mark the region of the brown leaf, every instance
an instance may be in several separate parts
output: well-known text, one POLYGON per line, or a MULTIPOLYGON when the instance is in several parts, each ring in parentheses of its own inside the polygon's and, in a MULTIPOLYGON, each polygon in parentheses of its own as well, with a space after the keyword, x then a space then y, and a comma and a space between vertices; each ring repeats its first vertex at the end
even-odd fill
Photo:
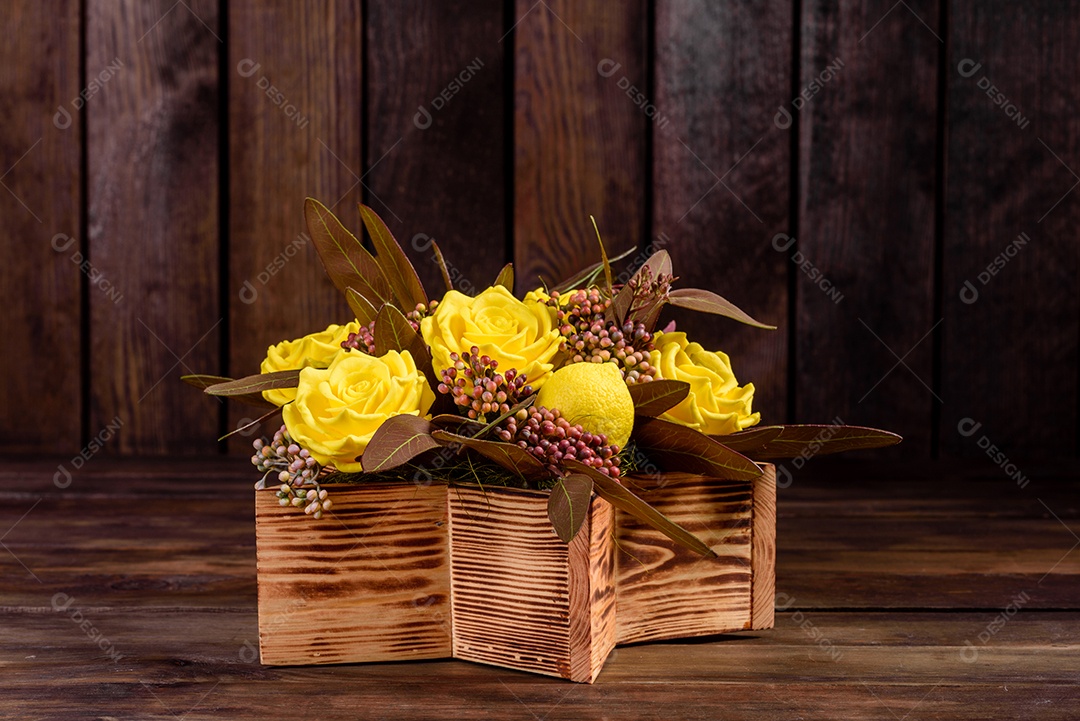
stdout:
POLYGON ((638 416, 651 417, 656 417, 677 405, 688 396, 690 389, 690 384, 683 381, 659 379, 643 383, 637 383, 627 387, 634 404, 635 412, 638 416))
POLYGON ((428 299, 415 268, 384 222, 373 209, 360 203, 359 208, 362 219, 372 239, 376 252, 376 261, 388 280, 401 308, 410 311, 420 304, 427 305, 428 299))
POLYGON ((446 287, 446 291, 454 290, 453 284, 450 275, 445 259, 437 243, 433 239, 432 248, 435 259, 446 287))
POLYGON ((360 460, 364 471, 372 473, 388 470, 404 464, 426 451, 440 447, 430 433, 433 429, 431 423, 423 418, 407 414, 400 414, 386 419, 373 434, 360 460))
POLYGON ((706 290, 690 288, 672 289, 669 294, 669 301, 671 305, 697 311, 715 314, 727 317, 751 326, 775 331, 776 326, 764 324, 754 319, 729 301, 718 295, 706 290))
POLYGON ((431 435, 443 445, 457 444, 477 452, 509 471, 528 480, 536 481, 549 479, 553 474, 539 460, 528 451, 514 444, 476 439, 436 429, 431 435))
POLYGON ((710 437, 731 449, 743 454, 752 455, 752 451, 762 448, 770 441, 778 437, 782 431, 782 426, 760 426, 743 431, 726 435, 715 435, 710 437))
POLYGON ((495 285, 500 285, 507 289, 512 294, 514 291, 514 272, 512 263, 507 263, 501 270, 494 284, 495 285))
POLYGON ((409 351, 418 369, 425 374, 429 381, 433 383, 432 359, 427 345, 398 308, 388 304, 380 309, 375 320, 374 335, 376 353, 379 357, 392 350, 400 352, 409 351))
POLYGON ((762 476, 762 471, 754 462, 707 436, 689 427, 656 418, 638 418, 634 428, 632 438, 639 448, 649 456, 663 465, 665 470, 695 473, 721 479, 748 480, 762 476))
MULTIPOLYGON (((233 379, 214 375, 195 374, 182 376, 181 380, 187 384, 205 391, 209 387, 233 381, 233 379)), ((247 393, 249 394, 229 395, 231 400, 261 409, 277 409, 276 405, 265 400, 261 393, 247 393)))
POLYGON ((714 558, 718 555, 702 541, 689 531, 672 521, 618 482, 594 468, 585 465, 577 461, 568 461, 564 463, 568 469, 587 476, 592 479, 595 492, 614 506, 658 530, 672 540, 706 557, 714 558))
POLYGON ((286 370, 276 372, 253 375, 236 380, 227 381, 206 387, 204 392, 210 395, 232 397, 240 396, 269 390, 295 388, 298 384, 301 370, 286 370))
POLYGON ((557 536, 565 543, 569 543, 579 531, 588 514, 593 488, 593 481, 589 476, 582 474, 571 474, 559 480, 551 490, 548 503, 548 514, 557 536))
POLYGON ((366 298, 375 308, 393 301, 392 290, 377 262, 356 237, 344 227, 336 216, 316 199, 308 198, 305 204, 305 216, 310 236, 330 279, 344 295, 350 286, 366 298))
MULTIPOLYGON (((766 460, 792 458, 802 455, 825 455, 854 450, 888 447, 900 443, 902 439, 899 435, 882 430, 864 427, 840 425, 787 425, 778 427, 782 429, 781 434, 761 447, 749 453, 757 460, 766 460)), ((723 436, 716 439, 724 443, 723 436)))
POLYGON ((349 306, 360 324, 366 326, 376 319, 377 310, 373 304, 361 293, 351 287, 347 287, 345 291, 346 299, 349 306))

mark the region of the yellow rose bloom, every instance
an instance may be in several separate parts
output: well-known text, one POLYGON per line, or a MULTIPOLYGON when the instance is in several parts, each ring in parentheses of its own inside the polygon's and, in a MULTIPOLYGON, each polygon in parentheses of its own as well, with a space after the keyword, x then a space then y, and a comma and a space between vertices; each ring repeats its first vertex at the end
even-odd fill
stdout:
POLYGON ((560 336, 553 310, 539 302, 518 300, 503 286, 493 286, 474 298, 455 291, 446 292, 434 314, 423 319, 420 326, 423 339, 431 348, 435 369, 439 371, 454 365, 449 353, 470 352, 472 346, 478 347, 480 353, 498 361, 498 369, 501 373, 513 367, 520 374, 526 374, 528 383, 537 391, 550 375, 553 368, 552 360, 559 350, 560 336))
MULTIPOLYGON (((284 341, 268 348, 266 357, 259 368, 261 373, 301 369, 309 367, 327 368, 338 354, 343 352, 341 345, 348 335, 359 331, 359 323, 354 321, 344 325, 331 324, 326 330, 311 334, 299 339, 284 341)), ((265 400, 280 406, 290 402, 296 397, 296 389, 277 389, 263 392, 265 400)))
MULTIPOLYGON (((537 302, 545 305, 550 300, 550 296, 544 288, 541 287, 534 290, 527 292, 524 298, 524 302, 537 302)), ((559 294, 559 303, 560 307, 568 305, 572 296, 575 291, 568 291, 559 294)))
POLYGON ((688 341, 685 333, 681 332, 656 333, 650 359, 651 364, 658 369, 658 378, 689 382, 691 387, 688 397, 659 417, 694 428, 708 435, 727 435, 750 427, 760 422, 760 413, 752 412, 754 388, 752 382, 740 387, 733 372, 729 358, 725 353, 705 351, 700 344, 688 341))
POLYGON ((310 367, 302 370, 295 400, 283 408, 283 420, 292 438, 323 465, 333 464, 341 472, 358 472, 363 469, 357 460, 378 428, 388 417, 404 414, 425 416, 436 397, 409 352, 390 351, 378 358, 355 352, 342 353, 325 369, 310 367))

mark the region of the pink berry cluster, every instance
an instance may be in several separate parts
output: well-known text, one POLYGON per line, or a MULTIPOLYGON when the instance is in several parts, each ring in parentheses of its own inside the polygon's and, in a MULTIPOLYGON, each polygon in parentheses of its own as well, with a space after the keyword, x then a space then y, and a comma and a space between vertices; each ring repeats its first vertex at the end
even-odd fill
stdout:
POLYGON ((621 325, 608 318, 612 300, 602 296, 598 289, 594 287, 571 292, 569 303, 561 307, 559 292, 552 292, 549 304, 556 309, 562 340, 560 349, 569 356, 568 362, 615 362, 628 385, 652 381, 658 372, 649 362, 650 352, 654 347, 651 334, 643 323, 628 321, 621 325))
POLYGON ((569 460, 576 460, 616 479, 620 477, 619 446, 608 444, 605 434, 593 434, 586 431, 579 425, 573 424, 563 417, 559 410, 533 406, 522 410, 505 420, 495 431, 496 437, 505 442, 512 442, 531 453, 556 475, 565 473, 562 463, 569 460))
POLYGON ((358 333, 350 333, 345 341, 341 341, 341 346, 346 350, 357 350, 363 353, 374 356, 376 354, 374 337, 374 328, 375 322, 373 321, 366 325, 361 325, 358 333))
POLYGON ((281 506, 304 507, 305 513, 312 515, 317 519, 321 518, 324 510, 328 510, 333 506, 327 491, 319 486, 318 479, 327 472, 310 454, 308 450, 301 448, 291 437, 284 424, 271 439, 260 438, 253 441, 255 452, 250 461, 268 478, 272 473, 281 484, 276 494, 281 506))
POLYGON ((441 382, 438 386, 439 393, 451 395, 455 404, 462 408, 470 419, 486 422, 488 414, 500 415, 509 412, 512 407, 533 393, 525 374, 519 374, 512 368, 501 374, 498 370, 498 362, 486 355, 481 355, 477 346, 472 346, 471 351, 460 354, 451 353, 450 358, 453 364, 440 372, 441 382))

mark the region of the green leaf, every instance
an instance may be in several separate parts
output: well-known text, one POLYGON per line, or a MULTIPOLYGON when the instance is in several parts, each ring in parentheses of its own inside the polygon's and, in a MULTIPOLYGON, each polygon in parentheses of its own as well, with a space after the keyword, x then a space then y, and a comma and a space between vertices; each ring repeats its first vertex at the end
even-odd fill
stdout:
POLYGON ((239 379, 215 384, 207 387, 204 392, 210 395, 232 397, 255 393, 260 393, 267 390, 297 388, 301 370, 286 370, 270 373, 260 374, 249 376, 239 379))
POLYGON ((514 272, 512 263, 507 263, 501 270, 494 284, 495 285, 500 285, 507 289, 512 294, 514 291, 514 272))
POLYGON ((706 557, 714 558, 718 555, 702 541, 689 531, 672 521, 618 482, 594 468, 585 465, 577 461, 565 461, 567 469, 587 476, 592 479, 595 492, 614 506, 658 530, 672 540, 706 557))
POLYGON ((446 262, 441 250, 436 242, 432 239, 432 248, 436 262, 440 270, 447 292, 454 290, 454 288, 446 262))
POLYGON ((351 287, 366 298, 375 308, 393 301, 393 295, 389 284, 376 261, 355 236, 345 228, 334 214, 317 200, 309 197, 305 203, 305 217, 312 241, 332 282, 343 294, 347 294, 347 288, 351 287))
POLYGON ((400 466, 427 451, 440 447, 431 434, 433 428, 430 422, 423 418, 414 415, 402 414, 387 418, 373 434, 360 460, 364 472, 374 473, 388 470, 400 466))
POLYGON ((384 222, 373 209, 360 203, 359 208, 362 219, 372 239, 376 252, 376 261, 388 280, 401 308, 412 311, 417 305, 428 303, 428 299, 415 268, 384 222))
POLYGON ((563 542, 568 543, 576 536, 588 514, 593 488, 593 481, 589 476, 582 474, 571 474, 559 480, 551 490, 548 503, 548 515, 556 534, 563 542))
POLYGON ((776 326, 764 324, 754 319, 729 301, 718 295, 706 290, 690 288, 672 289, 669 294, 669 301, 671 305, 697 311, 715 314, 727 317, 751 326, 775 331, 776 326))
POLYGON ((527 480, 539 481, 548 479, 553 475, 542 462, 526 450, 512 443, 498 442, 475 439, 441 430, 434 430, 431 435, 443 445, 452 445, 456 444, 475 451, 509 471, 527 480))
POLYGON ((660 379, 642 383, 638 383, 628 386, 629 391, 635 407, 635 413, 639 416, 656 417, 677 405, 688 396, 690 389, 690 384, 682 381, 660 379))
POLYGON ((743 431, 727 435, 715 435, 710 437, 727 447, 740 453, 753 456, 753 451, 759 450, 767 445, 771 441, 780 436, 783 426, 760 426, 743 431))
POLYGON ((398 308, 388 304, 380 309, 375 319, 374 336, 376 354, 380 356, 392 350, 400 352, 409 351, 417 367, 426 373, 430 381, 433 375, 428 371, 432 364, 430 352, 427 345, 398 308))
POLYGON ((595 218, 590 214, 590 219, 594 227, 600 248, 601 258, 601 262, 605 278, 605 288, 609 296, 614 294, 613 288, 612 273, 610 264, 595 218))
MULTIPOLYGON (((555 286, 552 290, 562 293, 575 288, 584 280, 595 274, 602 269, 604 263, 598 262, 587 267, 555 286)), ((612 263, 623 259, 631 255, 637 250, 636 247, 632 247, 616 256, 608 260, 612 263)))
MULTIPOLYGON (((857 426, 835 425, 787 425, 772 427, 782 429, 780 435, 774 438, 755 450, 747 452, 756 459, 763 460, 793 458, 799 456, 825 455, 854 450, 888 447, 900 443, 902 439, 900 435, 877 429, 857 426)), ((718 442, 725 443, 725 437, 717 437, 718 442)))
POLYGON ((695 473, 719 479, 748 480, 762 476, 762 471, 754 462, 711 438, 689 427, 659 419, 637 418, 632 437, 637 446, 649 456, 663 465, 665 470, 695 473))
POLYGON ((360 324, 366 326, 376 319, 377 314, 377 310, 367 298, 352 287, 347 287, 345 291, 346 299, 349 306, 360 324))

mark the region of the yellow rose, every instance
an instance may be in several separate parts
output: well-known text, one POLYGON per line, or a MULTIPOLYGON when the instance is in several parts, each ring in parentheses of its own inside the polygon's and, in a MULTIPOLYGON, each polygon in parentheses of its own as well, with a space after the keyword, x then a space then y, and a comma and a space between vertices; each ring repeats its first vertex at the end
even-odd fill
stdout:
POLYGON ((497 361, 500 373, 513 368, 520 374, 526 374, 528 382, 535 391, 547 380, 553 368, 551 361, 558 351, 560 338, 553 310, 537 301, 520 301, 502 286, 493 286, 474 298, 450 290, 439 303, 434 314, 422 320, 421 331, 424 340, 431 348, 435 369, 440 370, 451 366, 450 352, 470 352, 471 346, 477 346, 481 355, 486 355, 497 361))
MULTIPOLYGON (((359 322, 353 321, 344 325, 331 324, 326 330, 308 335, 302 338, 289 341, 284 341, 268 348, 267 355, 260 367, 261 373, 301 369, 309 367, 324 368, 328 367, 336 356, 343 351, 341 344, 350 333, 359 332, 359 322)), ((268 401, 280 406, 292 401, 296 395, 295 389, 278 389, 263 392, 263 397, 268 401)))
MULTIPOLYGON (((542 287, 527 292, 524 298, 524 302, 537 302, 545 305, 550 299, 549 293, 542 287)), ((574 291, 569 291, 559 294, 559 302, 560 308, 568 305, 573 295, 574 291)))
POLYGON ((740 387, 732 370, 729 357, 725 353, 705 351, 700 344, 688 341, 684 332, 656 333, 650 363, 658 369, 659 378, 689 382, 691 388, 688 397, 660 417, 664 419, 694 428, 708 435, 724 435, 743 430, 760 422, 760 413, 752 413, 753 383, 740 387))
POLYGON ((425 416, 434 400, 434 393, 409 352, 390 351, 379 358, 356 352, 341 353, 325 370, 312 367, 302 370, 295 401, 283 407, 283 418, 291 436, 321 464, 333 464, 339 471, 358 472, 363 469, 357 460, 378 428, 388 417, 404 414, 425 416))

